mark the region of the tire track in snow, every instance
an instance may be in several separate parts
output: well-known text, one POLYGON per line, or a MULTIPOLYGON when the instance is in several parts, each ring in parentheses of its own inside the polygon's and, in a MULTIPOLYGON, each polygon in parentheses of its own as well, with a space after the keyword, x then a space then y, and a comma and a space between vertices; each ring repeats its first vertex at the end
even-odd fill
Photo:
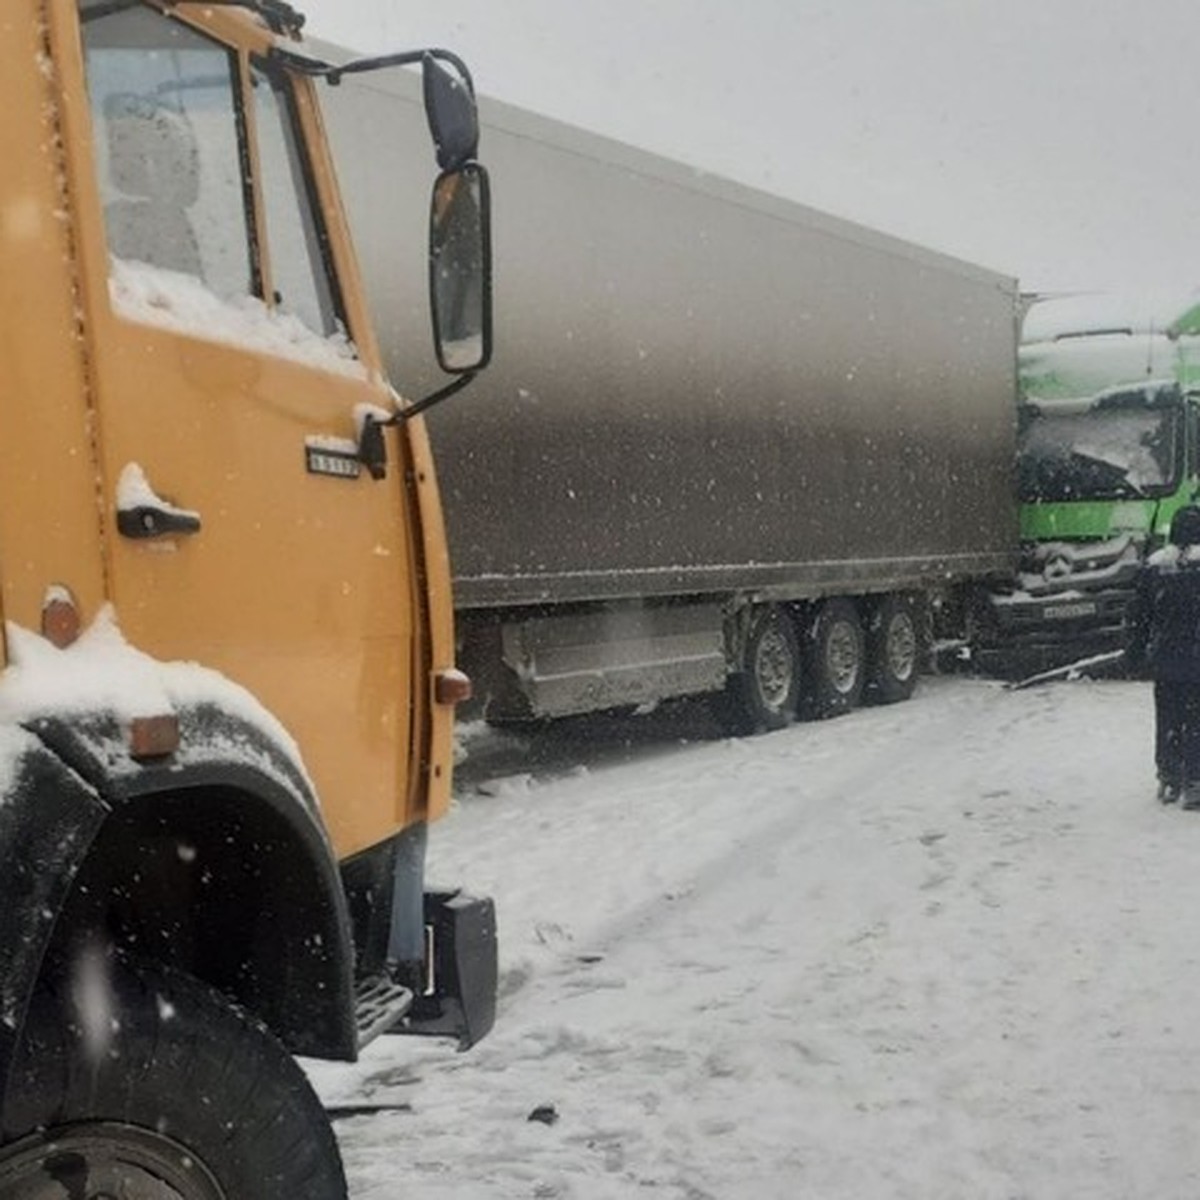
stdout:
MULTIPOLYGON (((589 944, 608 952, 638 937, 639 932, 655 925, 664 914, 664 899, 676 917, 691 904, 699 903, 746 871, 779 860, 784 845, 807 834, 823 837, 829 834, 831 821, 837 830, 873 823, 889 829, 889 818, 872 816, 870 800, 882 789, 894 789, 894 779, 920 762, 924 774, 930 756, 940 757, 963 733, 964 718, 972 723, 987 722, 1004 699, 1000 690, 984 686, 952 700, 926 705, 916 700, 901 707, 863 710, 833 722, 799 725, 788 732, 795 738, 786 755, 802 767, 816 754, 846 754, 845 765, 806 787, 802 780, 795 796, 764 804, 759 813, 770 818, 756 820, 754 808, 742 803, 745 824, 720 852, 698 865, 663 894, 651 896, 616 915, 592 933, 589 944), (900 751, 889 737, 877 751, 870 748, 871 726, 880 726, 880 734, 891 735, 898 720, 908 727, 900 751), (919 729, 912 729, 918 718, 924 718, 919 729)), ((730 781, 745 790, 756 787, 754 764, 739 762, 728 770, 730 781)), ((774 786, 776 757, 768 774, 759 786, 774 786)), ((763 743, 751 738, 740 743, 749 748, 763 743)))
POLYGON ((764 1085, 786 1099, 788 1072, 836 1068, 837 1060, 816 1037, 797 1035, 792 988, 828 989, 869 971, 869 944, 880 932, 853 913, 849 932, 833 924, 825 949, 808 957, 833 962, 816 972, 794 970, 786 936, 754 910, 737 915, 744 928, 739 964, 722 963, 705 944, 712 911, 749 871, 763 872, 765 860, 786 856, 788 845, 829 836, 830 827, 843 842, 892 841, 887 822, 872 827, 870 797, 888 789, 897 772, 917 768, 923 756, 953 740, 968 707, 974 720, 986 720, 997 698, 984 688, 970 700, 863 713, 838 723, 796 728, 786 749, 781 737, 739 744, 748 754, 708 770, 706 787, 722 777, 739 786, 738 802, 745 817, 737 835, 676 880, 668 892, 645 897, 594 929, 586 944, 605 950, 601 963, 583 964, 568 954, 530 978, 535 987, 508 1005, 503 1084, 522 1088, 522 1078, 554 1076, 553 1095, 579 1125, 566 1144, 599 1153, 615 1184, 674 1188, 673 1195, 715 1195, 689 1166, 696 1150, 693 1133, 649 1138, 646 1128, 681 1125, 680 1096, 707 1096, 715 1109, 700 1122, 700 1136, 731 1139, 727 1154, 751 1174, 765 1142, 780 1138, 775 1120, 752 1139, 719 1114, 749 1085, 763 1088, 762 1074, 728 1036, 762 984, 755 972, 782 972, 783 981, 768 985, 769 1016, 784 1073, 764 1085), (821 780, 798 788, 795 796, 771 799, 757 789, 770 787, 781 755, 799 768, 812 767, 821 780), (620 1095, 618 1107, 630 1117, 615 1127, 588 1098, 596 1091, 620 1095), (864 757, 860 752, 864 729, 874 729, 882 748, 864 757), (775 764, 756 780, 755 746, 775 764), (906 729, 904 748, 896 752, 897 722, 906 729), (704 1029, 723 1031, 712 1045, 704 1044, 704 1029), (674 1012, 694 1027, 676 1033, 674 1012), (748 956, 745 938, 759 940, 748 956))

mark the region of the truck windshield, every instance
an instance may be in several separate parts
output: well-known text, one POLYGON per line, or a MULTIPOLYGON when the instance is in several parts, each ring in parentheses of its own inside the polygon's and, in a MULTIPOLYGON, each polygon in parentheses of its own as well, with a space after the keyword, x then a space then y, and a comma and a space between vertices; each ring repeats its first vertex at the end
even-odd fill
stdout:
POLYGON ((1179 411, 1173 408, 1103 408, 1060 414, 1041 412, 1026 421, 1018 443, 1018 485, 1020 498, 1023 502, 1121 499, 1161 495, 1174 489, 1181 445, 1179 411))
POLYGON ((178 295, 178 275, 202 284, 206 293, 235 307, 248 296, 263 299, 270 308, 323 338, 344 337, 342 304, 291 91, 284 76, 255 63, 249 74, 255 143, 247 126, 238 57, 228 48, 152 7, 85 3, 84 44, 95 153, 109 252, 123 277, 147 278, 178 295), (255 191, 261 200, 262 221, 255 218, 255 191))
POLYGON ((227 49, 145 7, 108 11, 99 6, 84 26, 86 65, 95 134, 95 146, 109 247, 115 257, 198 278, 215 294, 227 299, 256 292, 239 133, 240 119, 236 95, 237 61, 227 49))

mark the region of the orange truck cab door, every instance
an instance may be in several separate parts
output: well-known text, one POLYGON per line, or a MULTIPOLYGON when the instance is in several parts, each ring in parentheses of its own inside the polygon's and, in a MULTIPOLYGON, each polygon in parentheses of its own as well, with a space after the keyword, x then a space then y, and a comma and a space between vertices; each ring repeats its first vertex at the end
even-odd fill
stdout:
POLYGON ((333 69, 306 52, 299 15, 283 0, 5 0, 0 231, 6 271, 0 342, 8 386, 0 392, 0 609, 0 760, 0 1197, 78 1188, 85 1193, 345 1198, 346 1184, 327 1115, 292 1054, 347 1059, 383 1031, 450 1036, 467 1045, 488 1033, 495 1013, 496 935, 490 900, 424 890, 424 828, 448 804, 453 708, 468 682, 455 670, 449 571, 436 482, 418 410, 458 389, 487 359, 486 172, 474 159, 478 130, 470 81, 430 71, 441 50, 390 56, 423 67, 440 167, 430 225, 430 293, 440 360, 457 382, 406 408, 384 381, 320 119, 314 77, 333 69))
POLYGON ((415 631, 419 601, 403 469, 373 479, 356 459, 357 428, 365 409, 392 409, 367 329, 357 328, 344 298, 353 291, 353 264, 339 254, 345 232, 329 228, 339 209, 327 200, 328 166, 313 155, 321 140, 305 135, 315 119, 302 91, 262 56, 237 52, 180 18, 149 5, 84 9, 82 48, 86 96, 72 115, 90 123, 90 136, 74 138, 79 193, 96 190, 96 203, 80 205, 100 218, 82 240, 85 305, 95 328, 93 377, 108 537, 111 596, 126 638, 158 659, 200 661, 243 685, 280 719, 300 744, 340 858, 379 842, 408 820, 415 631))

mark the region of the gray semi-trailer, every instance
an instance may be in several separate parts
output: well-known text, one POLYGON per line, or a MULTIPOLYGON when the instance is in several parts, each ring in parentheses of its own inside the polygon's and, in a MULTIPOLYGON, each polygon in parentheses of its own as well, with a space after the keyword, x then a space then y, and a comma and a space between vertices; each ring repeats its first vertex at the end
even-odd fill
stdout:
MULTIPOLYGON (((496 721, 538 719, 708 692, 734 731, 778 727, 799 711, 828 716, 863 698, 904 699, 914 687, 932 610, 962 616, 971 589, 1011 575, 1018 532, 1014 486, 1017 296, 1011 279, 509 106, 483 100, 480 107, 494 190, 495 355, 486 377, 428 418, 448 523, 462 663, 473 677, 486 715, 496 721)), ((427 301, 398 263, 393 233, 407 228, 426 198, 405 168, 422 128, 419 90, 395 77, 345 82, 326 111, 353 228, 393 379, 408 392, 428 391, 435 365, 414 370, 412 353, 427 341, 427 301), (390 160, 362 131, 389 128, 390 160)))

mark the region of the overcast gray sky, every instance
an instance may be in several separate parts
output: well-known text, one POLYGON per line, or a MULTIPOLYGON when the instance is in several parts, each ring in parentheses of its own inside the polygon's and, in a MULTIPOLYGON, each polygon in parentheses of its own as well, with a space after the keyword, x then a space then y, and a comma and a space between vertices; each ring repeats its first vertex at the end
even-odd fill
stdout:
POLYGON ((1200 2, 1182 0, 299 0, 312 33, 372 51, 437 44, 466 56, 480 91, 1015 275, 1030 289, 1200 287, 1200 142, 1194 128, 1200 109, 1200 2))

